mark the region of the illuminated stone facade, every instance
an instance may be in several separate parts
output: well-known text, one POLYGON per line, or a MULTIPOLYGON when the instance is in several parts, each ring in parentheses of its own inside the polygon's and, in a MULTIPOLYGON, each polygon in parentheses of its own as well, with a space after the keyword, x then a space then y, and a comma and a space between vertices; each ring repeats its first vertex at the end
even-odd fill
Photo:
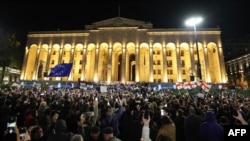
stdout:
POLYGON ((228 61, 226 63, 227 72, 228 74, 229 84, 231 84, 231 85, 243 88, 249 88, 250 76, 250 54, 246 54, 228 61))
MULTIPOLYGON (((197 60, 197 54, 194 37, 194 31, 192 28, 154 29, 151 23, 119 17, 113 18, 94 23, 85 26, 85 30, 69 31, 55 31, 33 32, 28 33, 28 38, 23 66, 21 76, 21 80, 41 80, 64 81, 73 81, 84 80, 90 82, 99 82, 104 81, 109 83, 114 81, 127 82, 154 82, 158 83, 190 81, 192 74, 196 76, 197 60), (42 64, 42 74, 49 73, 52 68, 59 63, 68 63, 73 61, 73 67, 69 77, 57 78, 48 78, 43 76, 38 79, 38 67, 42 64)), ((201 65, 202 80, 211 83, 226 83, 227 81, 221 41, 221 32, 219 28, 197 29, 197 39, 199 50, 199 54, 201 65)))
MULTIPOLYGON (((11 84, 15 82, 19 82, 20 81, 20 77, 21 71, 17 69, 8 67, 6 67, 4 76, 3 80, 3 84, 11 84)), ((0 67, 0 73, 2 73, 2 67, 0 67)))

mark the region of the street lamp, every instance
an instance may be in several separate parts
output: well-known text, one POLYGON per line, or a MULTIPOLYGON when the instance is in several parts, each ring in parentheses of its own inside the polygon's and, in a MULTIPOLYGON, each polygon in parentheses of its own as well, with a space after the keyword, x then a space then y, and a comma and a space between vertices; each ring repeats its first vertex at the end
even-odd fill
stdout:
POLYGON ((194 30, 194 35, 196 47, 197 55, 197 77, 201 80, 202 80, 201 67, 199 54, 198 45, 197 38, 196 29, 196 25, 202 22, 203 19, 200 17, 194 17, 192 18, 191 18, 187 20, 186 20, 185 24, 188 26, 193 26, 194 30))

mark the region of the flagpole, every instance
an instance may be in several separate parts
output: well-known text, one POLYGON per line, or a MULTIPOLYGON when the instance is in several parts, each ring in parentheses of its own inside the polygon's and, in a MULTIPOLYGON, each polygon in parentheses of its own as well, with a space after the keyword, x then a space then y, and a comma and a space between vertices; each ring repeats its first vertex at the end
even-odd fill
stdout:
POLYGON ((69 77, 67 77, 67 80, 65 86, 65 90, 66 90, 68 82, 69 77))
MULTIPOLYGON (((144 61, 143 59, 144 63, 144 72, 146 69, 146 63, 145 52, 144 54, 144 61)), ((144 76, 143 80, 144 79, 145 80, 145 72, 143 76, 144 76)))
MULTIPOLYGON (((68 76, 67 75, 67 80, 65 86, 65 90, 67 87, 67 85, 70 77, 71 71, 70 72, 68 76)), ((73 63, 72 64, 73 66, 73 63)))
POLYGON ((181 95, 180 89, 178 89, 179 95, 181 95))
POLYGON ((187 88, 186 90, 189 95, 189 92, 187 88))

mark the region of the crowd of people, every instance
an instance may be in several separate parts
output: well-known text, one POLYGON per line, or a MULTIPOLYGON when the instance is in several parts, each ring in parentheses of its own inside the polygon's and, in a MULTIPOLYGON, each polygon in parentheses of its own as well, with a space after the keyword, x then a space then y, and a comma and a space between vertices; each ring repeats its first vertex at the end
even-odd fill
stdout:
POLYGON ((204 93, 203 98, 191 93, 174 94, 169 90, 157 90, 138 84, 129 86, 124 85, 117 89, 113 87, 108 87, 108 92, 100 92, 98 87, 94 87, 86 89, 76 88, 47 89, 29 88, 3 88, 0 92, 0 118, 1 122, 0 133, 1 131, 0 140, 5 141, 95 141, 216 141, 224 141, 223 127, 227 125, 249 125, 250 119, 250 102, 249 95, 243 95, 221 92, 217 94, 213 93, 204 93))

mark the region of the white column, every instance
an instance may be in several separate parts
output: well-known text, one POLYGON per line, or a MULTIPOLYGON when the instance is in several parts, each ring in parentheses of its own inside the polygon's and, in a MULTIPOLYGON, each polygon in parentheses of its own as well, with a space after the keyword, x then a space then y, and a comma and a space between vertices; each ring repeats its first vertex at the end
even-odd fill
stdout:
POLYGON ((189 75, 193 76, 197 73, 196 72, 195 68, 196 64, 194 60, 194 50, 193 46, 189 46, 190 51, 190 55, 191 67, 190 65, 191 69, 190 67, 191 74, 189 75))
MULTIPOLYGON (((46 60, 45 71, 47 74, 48 76, 49 74, 48 75, 50 63, 51 55, 51 49, 52 51, 51 47, 51 45, 48 49, 47 59, 46 60)), ((48 79, 49 78, 44 78, 44 80, 48 79)))
POLYGON ((86 46, 83 47, 83 51, 82 62, 83 60, 82 65, 82 70, 81 79, 84 80, 86 79, 86 75, 85 77, 86 73, 85 75, 86 71, 85 72, 86 67, 86 56, 87 58, 86 53, 86 46))
POLYGON ((150 72, 149 77, 149 82, 153 82, 153 78, 154 80, 153 75, 153 48, 151 45, 149 48, 149 74, 150 72))
POLYGON ((32 79, 34 80, 38 80, 37 76, 39 64, 40 62, 39 63, 40 53, 40 44, 38 48, 38 49, 36 53, 37 53, 35 60, 35 62, 33 74, 32 79))
POLYGON ((29 50, 27 46, 25 49, 25 54, 23 62, 26 62, 24 63, 23 63, 21 76, 20 79, 22 80, 26 80, 27 79, 26 76, 27 62, 28 57, 29 53, 29 50))
POLYGON ((162 48, 162 55, 163 61, 162 59, 163 71, 162 80, 163 82, 167 82, 167 65, 166 61, 167 63, 166 56, 166 49, 165 44, 162 48))
MULTIPOLYGON (((204 57, 205 55, 204 60, 204 66, 203 64, 204 68, 204 73, 205 71, 203 78, 202 76, 203 80, 203 81, 207 82, 211 82, 210 74, 209 67, 208 55, 207 51, 207 47, 204 47, 204 57), (209 77, 209 81, 208 79, 209 77)), ((201 67, 202 69, 202 66, 201 67)))
POLYGON ((112 80, 111 73, 112 75, 112 47, 109 47, 108 50, 108 56, 107 71, 107 82, 109 85, 112 80))
MULTIPOLYGON (((70 59, 70 63, 74 62, 75 46, 73 45, 72 44, 71 50, 70 59)), ((68 80, 73 80, 73 75, 71 70, 69 77, 68 76, 68 80)), ((75 64, 73 64, 72 69, 74 69, 75 64)))
POLYGON ((135 56, 136 64, 134 65, 136 65, 135 69, 136 67, 136 72, 135 81, 138 82, 140 81, 140 74, 139 76, 140 72, 140 55, 139 57, 140 53, 139 54, 140 50, 138 46, 137 45, 135 49, 136 55, 135 56))
POLYGON ((220 66, 220 71, 221 69, 220 75, 221 79, 221 83, 225 83, 226 82, 228 78, 226 78, 226 74, 225 65, 223 51, 222 47, 218 47, 217 49, 218 49, 219 60, 220 66))
POLYGON ((125 72, 126 74, 126 47, 122 47, 122 59, 121 66, 122 64, 121 69, 121 80, 124 84, 126 80, 125 72))
POLYGON ((177 69, 177 80, 178 82, 182 82, 182 76, 181 78, 182 74, 181 60, 180 57, 180 47, 178 46, 176 46, 176 55, 177 69))
POLYGON ((94 73, 94 81, 96 82, 100 81, 98 79, 98 68, 99 54, 99 45, 96 45, 95 54, 95 60, 94 73))

